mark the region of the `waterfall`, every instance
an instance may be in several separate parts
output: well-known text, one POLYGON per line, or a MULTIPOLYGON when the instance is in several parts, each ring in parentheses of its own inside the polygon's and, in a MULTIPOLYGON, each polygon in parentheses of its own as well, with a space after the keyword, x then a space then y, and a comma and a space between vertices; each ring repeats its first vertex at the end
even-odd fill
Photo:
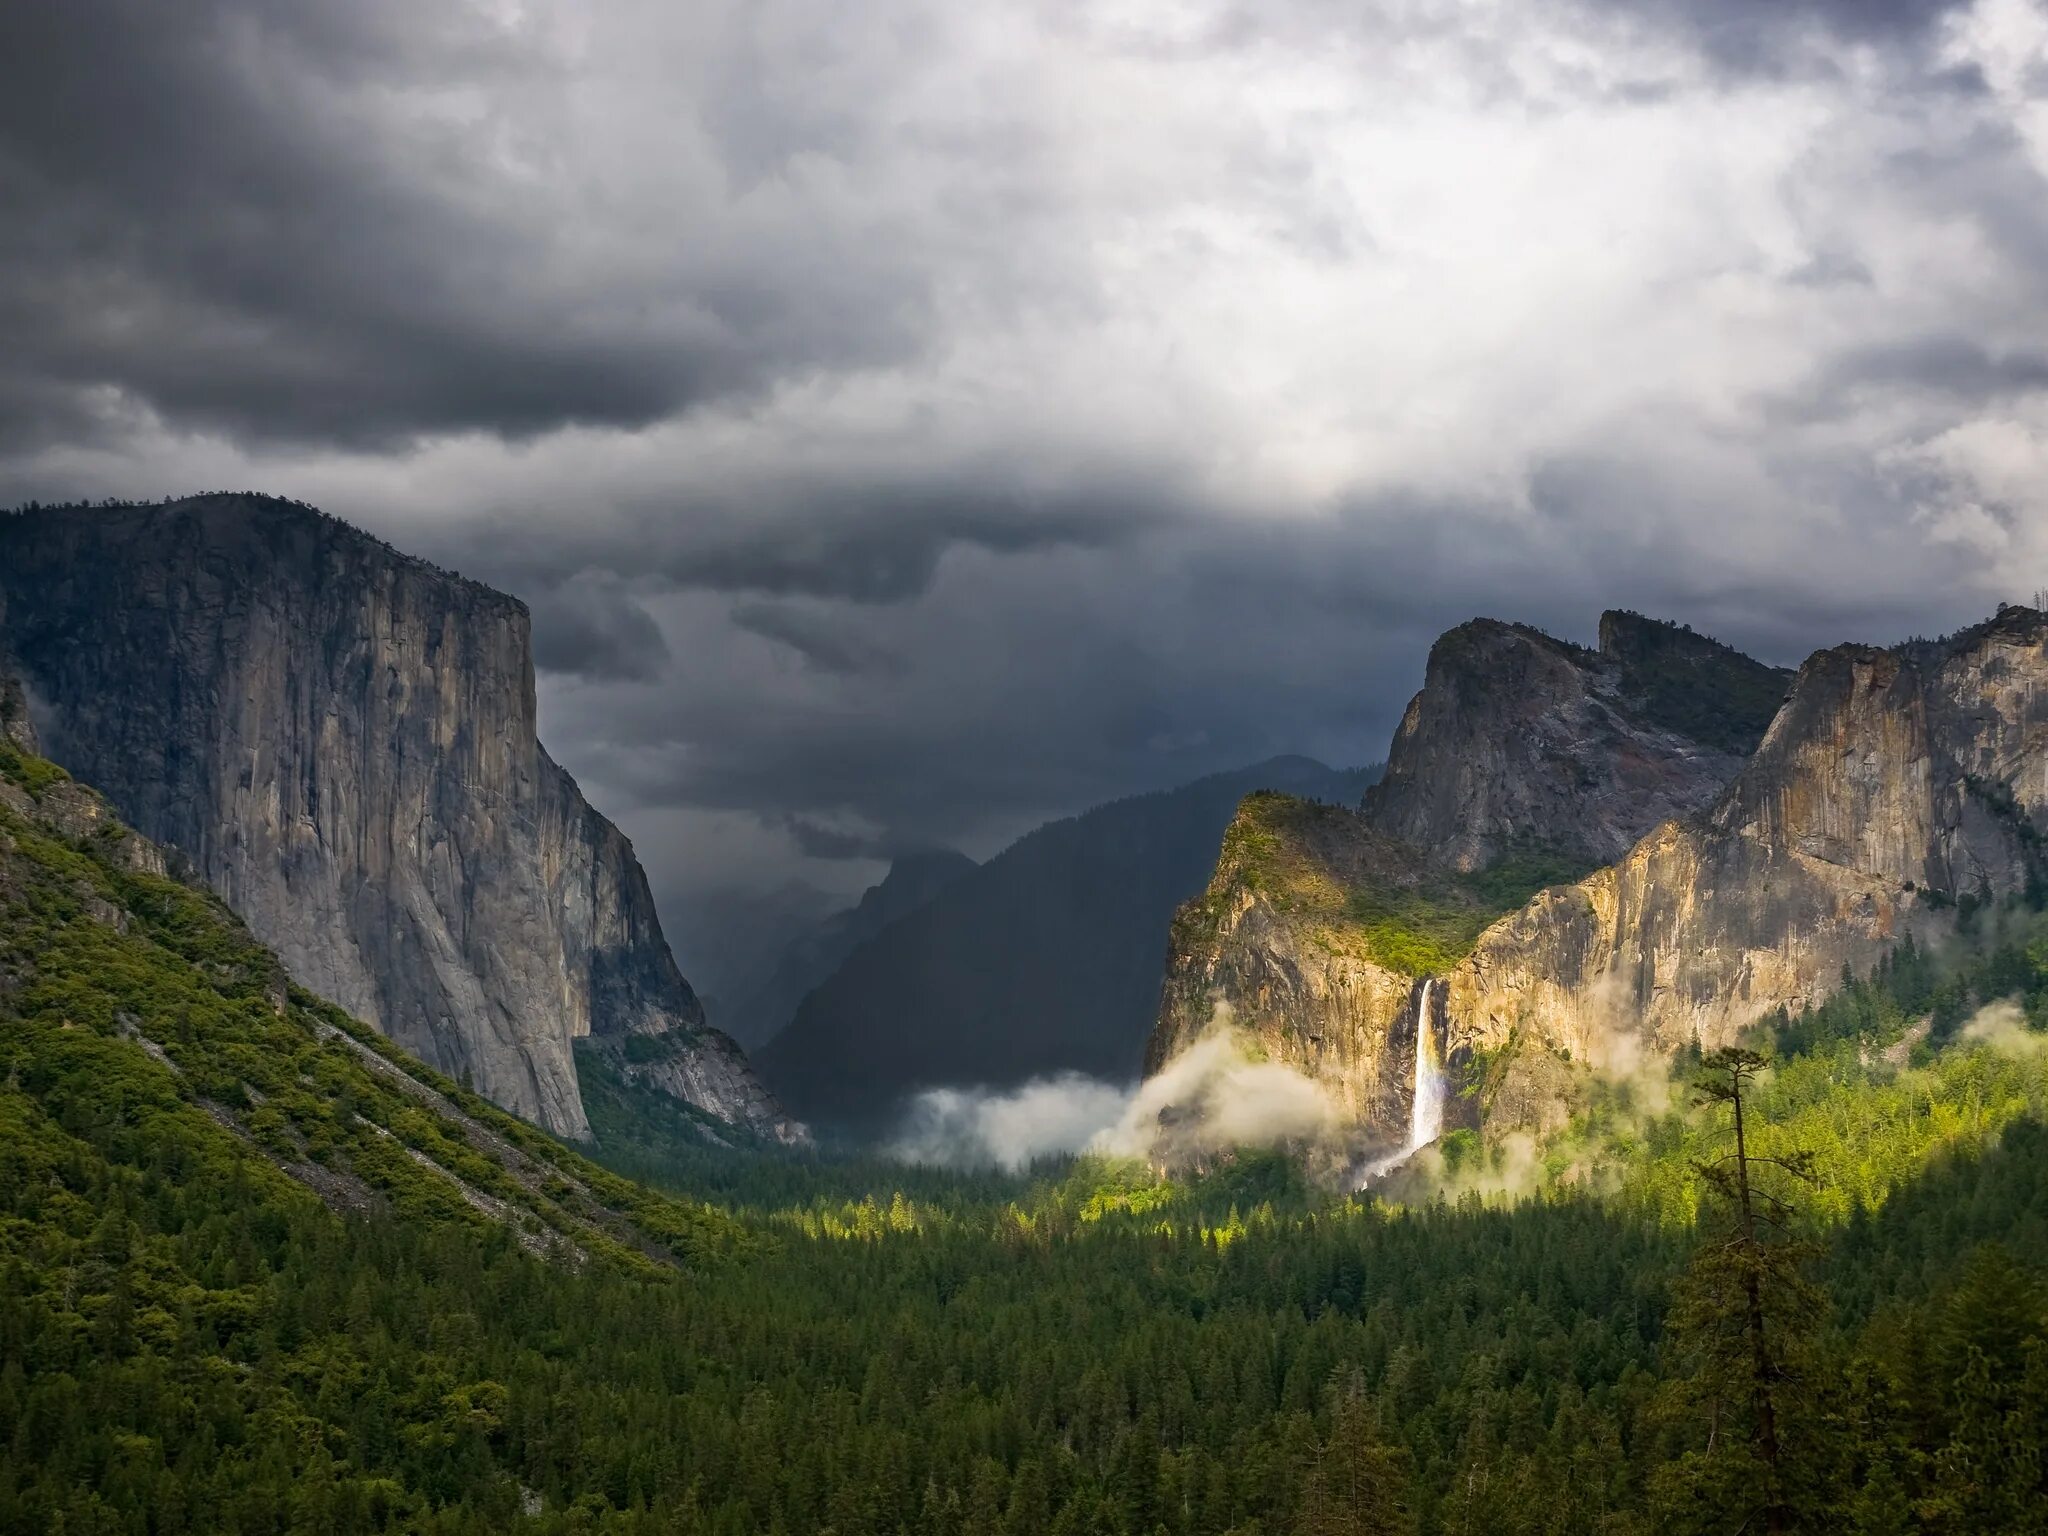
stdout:
POLYGON ((1409 1129, 1406 1146, 1359 1165, 1353 1172, 1354 1187, 1362 1190, 1411 1158, 1415 1152, 1439 1138, 1442 1132, 1445 1085, 1441 1060, 1434 1030, 1432 1002, 1433 980, 1425 979, 1420 985, 1415 1006, 1414 1074, 1409 1129))
POLYGON ((1444 1081, 1434 1033, 1431 1000, 1432 980, 1422 981, 1417 1006, 1415 1046, 1415 1069, 1407 1150, 1412 1153, 1438 1138, 1442 1130, 1444 1081))

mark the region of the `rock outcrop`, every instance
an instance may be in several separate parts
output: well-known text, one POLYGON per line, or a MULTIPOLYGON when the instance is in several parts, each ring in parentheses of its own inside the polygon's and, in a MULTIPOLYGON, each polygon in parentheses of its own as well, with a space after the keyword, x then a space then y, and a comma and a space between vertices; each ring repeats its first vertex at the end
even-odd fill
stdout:
POLYGON ((1147 1047, 1145 1071, 1154 1073, 1204 1035, 1221 1003, 1229 1003, 1235 1026, 1251 1035, 1269 1057, 1295 1066, 1323 1084, 1350 1119, 1389 1128, 1404 1120, 1412 1078, 1419 979, 1380 946, 1352 898, 1363 890, 1381 894, 1392 904, 1459 899, 1446 891, 1442 871, 1416 850, 1376 833, 1356 810, 1269 793, 1247 796, 1227 832, 1209 889, 1175 913, 1157 1025, 1147 1047))
POLYGON ((788 1139, 801 1133, 764 1092, 731 1086, 745 1062, 712 1030, 669 954, 643 873, 625 837, 593 808, 538 743, 527 611, 517 600, 409 557, 307 506, 233 494, 144 507, 39 509, 0 519, 0 637, 36 695, 47 753, 104 790, 126 820, 155 841, 175 846, 302 982, 503 1106, 570 1137, 588 1135, 570 1043, 581 1036, 662 1035, 717 1062, 677 1086, 715 1077, 728 1085, 713 1096, 751 1132, 788 1139))
POLYGON ((1386 774, 1365 796, 1366 816, 1372 827, 1464 872, 1484 868, 1518 845, 1539 844, 1596 865, 1618 858, 1655 824, 1701 810, 1718 796, 1760 738, 1783 697, 1791 676, 1687 630, 1612 611, 1600 620, 1600 649, 1586 650, 1524 626, 1477 619, 1442 635, 1430 653, 1424 686, 1409 705, 1390 749, 1386 774))
MULTIPOLYGON (((1598 650, 1568 644, 1526 627, 1479 619, 1446 633, 1431 650, 1424 686, 1406 710, 1383 775, 1356 812, 1264 795, 1242 803, 1207 891, 1176 914, 1148 1067, 1154 1070, 1198 1037, 1221 1001, 1267 1054, 1311 1074, 1383 1146, 1406 1128, 1423 980, 1451 974, 1491 924, 1549 886, 1571 882, 1624 853, 1661 823, 1702 812, 1727 788, 1765 733, 1792 677, 1688 630, 1623 612, 1602 616, 1598 650)), ((1433 987, 1430 1015, 1447 1034, 1454 1069, 1495 1038, 1466 1028, 1457 1012, 1462 995, 1433 987)))
POLYGON ((1826 650, 1809 659, 1758 752, 1706 816, 1659 827, 1616 863, 1577 883, 1550 890, 1488 931, 1447 981, 1453 1038, 1472 1046, 1499 1046, 1517 1034, 1594 1059, 1613 1047, 1722 1045, 1768 1010, 1820 1001, 1848 969, 1863 971, 1909 931, 1925 942, 1951 927, 1962 908, 2015 896, 2048 881, 2048 613, 2012 608, 1943 642, 1826 650))

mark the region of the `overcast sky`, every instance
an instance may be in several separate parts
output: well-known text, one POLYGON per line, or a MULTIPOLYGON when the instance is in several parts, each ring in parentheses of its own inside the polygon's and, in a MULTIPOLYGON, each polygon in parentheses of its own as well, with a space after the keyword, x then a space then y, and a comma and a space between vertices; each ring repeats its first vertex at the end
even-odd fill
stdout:
POLYGON ((1666 614, 1787 663, 1822 643, 1944 630, 2048 583, 2048 6, 1860 0, 1244 0, 1244 4, 904 0, 71 0, 0 8, 0 502, 250 488, 302 498, 530 601, 547 741, 637 842, 663 893, 805 878, 857 889, 889 847, 943 840, 982 854, 1044 817, 1291 749, 1345 764, 1377 759, 1437 630, 1482 611, 1588 638, 1603 605, 1666 614))

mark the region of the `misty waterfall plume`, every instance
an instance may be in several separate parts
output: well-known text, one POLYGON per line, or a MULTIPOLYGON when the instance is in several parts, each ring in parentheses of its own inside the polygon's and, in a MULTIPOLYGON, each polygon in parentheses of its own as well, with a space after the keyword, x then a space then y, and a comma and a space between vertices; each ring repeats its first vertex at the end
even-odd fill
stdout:
POLYGON ((1077 1153, 1152 1160, 1160 1166, 1189 1167, 1222 1153, 1250 1147, 1311 1147, 1331 1136, 1340 1118, 1337 1106, 1318 1084, 1292 1067, 1267 1060, 1236 1027, 1230 1006, 1219 1000, 1208 1026, 1193 1044, 1140 1083, 1117 1085, 1073 1073, 1031 1080, 1011 1091, 974 1087, 938 1087, 924 1090, 912 1100, 888 1154, 905 1162, 972 1167, 1000 1166, 1019 1172, 1038 1158, 1077 1153))
POLYGON ((1441 1063, 1434 1035, 1431 1007, 1432 980, 1426 978, 1420 985, 1416 1015, 1415 1063, 1407 1153, 1413 1153, 1439 1138, 1442 1129, 1444 1094, 1444 1082, 1441 1063))
POLYGON ((1405 1143, 1399 1148, 1366 1163, 1354 1173, 1354 1186, 1361 1189, 1407 1162, 1416 1153, 1438 1139, 1442 1132, 1445 1086, 1441 1057, 1434 1033, 1432 1009, 1433 979, 1425 978, 1417 986, 1414 1012, 1415 1030, 1409 1128, 1405 1143))

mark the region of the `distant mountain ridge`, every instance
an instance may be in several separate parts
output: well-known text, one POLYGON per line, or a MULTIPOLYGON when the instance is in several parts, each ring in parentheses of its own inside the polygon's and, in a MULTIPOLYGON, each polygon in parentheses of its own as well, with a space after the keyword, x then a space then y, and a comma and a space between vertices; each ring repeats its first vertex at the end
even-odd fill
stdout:
POLYGON ((751 1051, 765 1045, 788 1025, 809 992, 829 978, 856 949, 892 923, 930 902, 977 866, 974 860, 953 849, 914 850, 895 857, 881 882, 867 888, 855 904, 833 912, 788 940, 770 962, 743 978, 731 993, 706 1002, 712 1021, 751 1051))
POLYGON ((0 517, 0 638, 47 717, 46 752, 103 790, 128 821, 152 840, 175 846, 303 983, 498 1103, 569 1138, 588 1135, 571 1042, 638 1038, 633 1068, 714 1116, 770 1138, 800 1136, 730 1043, 706 1027, 697 999, 671 958, 644 874, 625 836, 591 806, 538 742, 528 612, 515 598, 440 570, 303 504, 254 495, 211 495, 160 505, 40 508, 0 517))
POLYGON ((1065 1069, 1117 1080, 1136 1076, 1156 1009, 1169 920, 1177 904, 1201 889, 1236 804, 1253 789, 1272 788, 1315 799, 1354 801, 1378 770, 1334 770, 1306 758, 1284 757, 1173 789, 1113 802, 1032 832, 855 948, 836 972, 804 998, 791 1024, 757 1054, 757 1065, 796 1115, 843 1129, 871 1131, 886 1127, 920 1087, 967 1084, 1006 1085, 1065 1069))

